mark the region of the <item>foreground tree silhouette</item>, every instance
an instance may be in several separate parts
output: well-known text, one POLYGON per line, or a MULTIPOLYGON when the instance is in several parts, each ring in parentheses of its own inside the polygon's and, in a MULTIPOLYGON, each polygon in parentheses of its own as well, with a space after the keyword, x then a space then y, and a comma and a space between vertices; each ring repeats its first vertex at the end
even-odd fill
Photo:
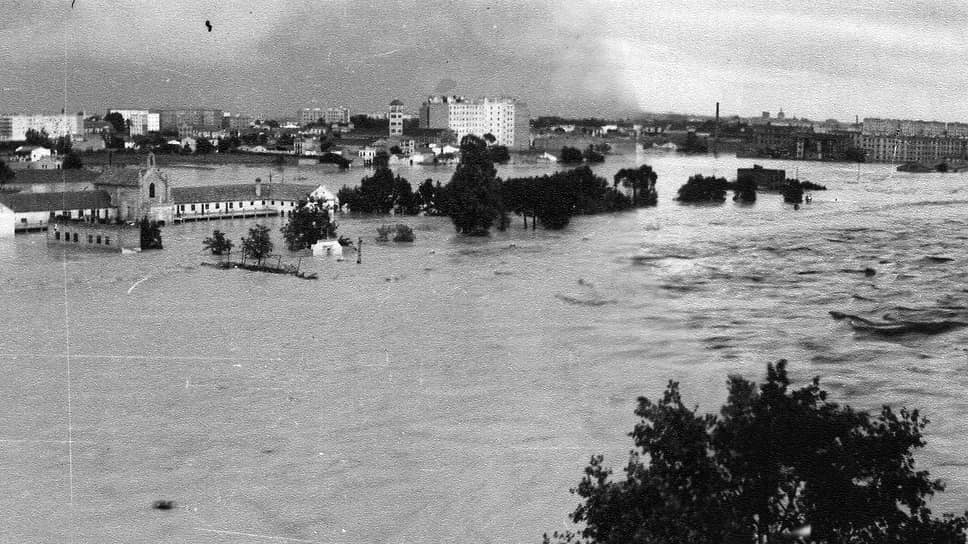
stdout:
POLYGON ((800 389, 791 389, 784 360, 768 366, 766 383, 758 386, 737 376, 728 378, 729 397, 719 416, 698 414, 683 404, 676 382, 671 382, 658 403, 640 397, 635 414, 642 418, 630 434, 638 449, 631 452, 623 481, 612 481, 601 456, 593 456, 578 487, 572 490, 584 500, 570 516, 573 521, 584 526, 580 531, 545 535, 545 542, 666 544, 671 543, 705 544, 771 542, 809 525, 812 543, 964 543, 968 515, 933 517, 925 501, 944 486, 925 471, 914 471, 913 450, 924 445, 922 431, 927 422, 916 410, 895 412, 885 405, 877 416, 827 401, 827 393, 820 388, 818 378, 800 389))

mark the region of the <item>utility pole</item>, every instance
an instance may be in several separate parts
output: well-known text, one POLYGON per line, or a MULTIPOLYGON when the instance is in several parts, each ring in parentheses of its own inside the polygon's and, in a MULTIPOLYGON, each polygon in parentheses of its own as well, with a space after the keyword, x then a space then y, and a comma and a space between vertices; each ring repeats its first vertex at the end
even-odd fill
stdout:
POLYGON ((720 125, 720 103, 716 101, 715 133, 714 136, 714 144, 713 148, 714 156, 718 154, 719 125, 720 125))

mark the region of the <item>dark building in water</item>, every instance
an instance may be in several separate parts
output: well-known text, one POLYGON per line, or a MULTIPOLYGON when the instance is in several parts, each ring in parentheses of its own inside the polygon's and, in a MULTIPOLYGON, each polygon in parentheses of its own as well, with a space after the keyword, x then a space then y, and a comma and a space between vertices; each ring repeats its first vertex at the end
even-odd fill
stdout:
POLYGON ((737 183, 752 179, 758 190, 779 190, 784 184, 786 179, 785 170, 775 169, 766 169, 759 165, 754 165, 753 168, 741 168, 737 170, 737 183))
POLYGON ((46 235, 47 245, 60 245, 83 248, 120 252, 124 249, 141 249, 141 231, 139 226, 121 223, 74 220, 60 217, 51 220, 46 235))

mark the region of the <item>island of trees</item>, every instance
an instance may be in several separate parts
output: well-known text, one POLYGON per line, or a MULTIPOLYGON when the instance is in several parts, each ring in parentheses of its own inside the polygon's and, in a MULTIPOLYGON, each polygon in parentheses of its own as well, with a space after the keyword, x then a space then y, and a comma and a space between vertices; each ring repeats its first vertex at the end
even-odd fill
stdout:
MULTIPOLYGON (((427 179, 414 191, 406 179, 394 174, 388 165, 388 155, 380 154, 374 159, 374 173, 362 179, 358 187, 342 187, 338 193, 339 200, 353 212, 410 215, 420 213, 449 216, 459 233, 474 236, 487 235, 493 227, 504 231, 510 224, 509 214, 513 213, 522 217, 526 229, 530 217, 532 230, 540 223, 546 229, 561 229, 568 225, 572 216, 621 211, 637 207, 656 206, 658 196, 655 187, 657 176, 650 166, 622 170, 615 175, 611 184, 604 178, 595 175, 589 167, 585 166, 544 176, 500 179, 494 166, 494 149, 485 139, 470 135, 462 139, 460 161, 449 182, 445 186, 427 179), (620 188, 631 190, 632 197, 627 196, 620 188)), ((578 151, 579 161, 590 159, 578 151)))

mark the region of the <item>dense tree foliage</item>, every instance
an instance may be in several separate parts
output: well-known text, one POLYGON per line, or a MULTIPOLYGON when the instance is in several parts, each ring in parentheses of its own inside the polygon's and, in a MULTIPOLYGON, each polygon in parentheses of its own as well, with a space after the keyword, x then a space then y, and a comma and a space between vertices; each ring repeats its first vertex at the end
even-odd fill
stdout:
POLYGON ((676 200, 687 203, 718 202, 724 202, 726 199, 726 193, 730 185, 725 178, 717 178, 713 176, 705 177, 700 174, 696 174, 688 179, 686 183, 679 188, 676 200))
POLYGON ((63 159, 62 168, 65 169, 79 169, 83 168, 83 162, 79 155, 72 151, 67 154, 63 159))
POLYGON ((381 242, 386 242, 390 240, 389 235, 393 234, 392 240, 395 242, 413 242, 415 238, 412 228, 407 225, 401 223, 393 226, 385 223, 377 228, 377 236, 376 241, 381 242))
POLYGON ((354 212, 386 214, 392 212, 412 215, 419 212, 421 205, 420 199, 414 193, 412 187, 406 178, 394 174, 390 168, 386 165, 377 167, 372 176, 364 177, 361 181, 360 186, 355 188, 342 187, 338 193, 339 201, 354 212))
POLYGON ((208 139, 203 137, 197 138, 195 152, 198 154, 209 154, 216 150, 215 145, 208 139))
POLYGON ((52 147, 49 137, 45 129, 38 131, 32 128, 26 131, 25 136, 25 144, 31 146, 52 147))
POLYGON ((249 230, 249 236, 242 239, 242 249, 245 256, 255 259, 260 266, 264 259, 270 255, 274 247, 273 243, 270 236, 270 229, 266 226, 261 224, 257 224, 249 230))
POLYGON ((9 181, 12 181, 15 177, 15 172, 0 158, 0 186, 9 181))
POLYGON ((429 215, 439 215, 443 214, 443 187, 439 181, 435 184, 432 179, 428 178, 418 186, 417 195, 420 203, 421 211, 429 215))
POLYGON ((496 176, 496 171, 489 156, 487 146, 484 140, 471 134, 462 139, 460 147, 461 158, 451 179, 445 187, 446 199, 446 212, 451 218, 457 231, 464 234, 475 236, 487 235, 491 227, 496 223, 500 229, 506 225, 506 214, 501 198, 500 182, 496 176))
POLYGON ((590 145, 584 152, 583 155, 585 161, 591 163, 600 163, 605 161, 605 156, 601 153, 597 151, 590 145))
POLYGON ((595 175, 587 165, 575 169, 537 177, 523 178, 510 178, 501 184, 503 201, 510 211, 523 216, 526 228, 528 215, 532 217, 532 228, 539 220, 545 228, 558 229, 566 227, 572 215, 591 214, 618 211, 631 207, 631 201, 623 194, 608 185, 608 181, 595 175))
POLYGON ((119 112, 112 112, 104 116, 103 120, 110 123, 114 129, 115 133, 122 134, 127 132, 127 126, 123 117, 119 112))
POLYGON ((213 232, 211 237, 208 237, 203 240, 203 248, 210 251, 214 255, 222 255, 230 251, 234 246, 233 242, 229 239, 220 230, 216 229, 213 232))
POLYGON ((337 225, 331 218, 328 211, 320 206, 315 202, 300 202, 297 208, 292 213, 286 225, 281 229, 288 248, 292 250, 301 250, 311 246, 320 240, 336 236, 337 225))
POLYGON ((792 180, 788 179, 783 187, 782 191, 784 202, 796 204, 803 202, 804 189, 800 182, 794 179, 792 180))
POLYGON ((73 145, 71 137, 69 135, 65 135, 57 138, 52 143, 51 141, 53 151, 60 155, 65 155, 71 152, 73 145))
POLYGON ((488 148, 489 157, 492 162, 497 163, 506 163, 510 161, 510 156, 507 146, 493 145, 488 148))
POLYGON ((560 158, 560 162, 565 163, 579 163, 583 161, 584 157, 582 152, 580 149, 567 146, 561 147, 560 158))
POLYGON ((160 224, 156 221, 149 220, 147 217, 143 217, 139 224, 140 230, 140 248, 144 250, 147 249, 163 249, 161 230, 160 224))
POLYGON ((241 141, 238 137, 233 135, 234 136, 225 137, 218 139, 217 151, 220 153, 224 153, 229 152, 235 149, 240 145, 241 145, 241 141))
POLYGON ((734 197, 734 201, 738 201, 750 203, 755 202, 757 198, 756 189, 756 183, 754 178, 750 177, 737 180, 733 185, 734 197))
POLYGON ((624 168, 620 170, 614 175, 613 180, 615 187, 621 186, 632 190, 632 207, 638 207, 653 206, 657 205, 658 199, 658 195, 655 186, 657 179, 657 175, 650 165, 644 164, 636 168, 624 168))
POLYGON ((798 389, 791 388, 784 361, 768 366, 766 382, 759 386, 735 375, 728 379, 729 396, 719 415, 700 415, 682 403, 677 382, 671 382, 659 402, 640 397, 635 413, 641 420, 630 434, 637 449, 630 453, 623 480, 614 481, 601 456, 593 456, 578 487, 572 490, 583 500, 570 517, 581 529, 545 537, 545 542, 639 544, 747 544, 792 539, 790 535, 810 531, 810 542, 821 544, 930 543, 964 543, 968 515, 934 517, 925 500, 944 488, 941 482, 914 468, 913 450, 925 446, 922 432, 927 422, 918 412, 884 406, 877 415, 829 402, 817 379, 798 389))

